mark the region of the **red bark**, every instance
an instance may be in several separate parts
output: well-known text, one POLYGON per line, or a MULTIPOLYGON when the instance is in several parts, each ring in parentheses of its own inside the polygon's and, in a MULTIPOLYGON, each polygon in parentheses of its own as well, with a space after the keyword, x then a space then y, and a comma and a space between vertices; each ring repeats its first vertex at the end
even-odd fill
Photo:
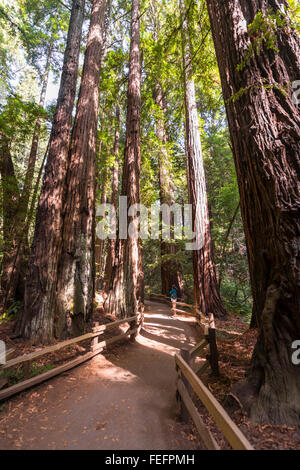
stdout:
POLYGON ((291 24, 289 14, 279 14, 288 3, 281 0, 226 1, 207 0, 224 95, 239 185, 242 215, 246 238, 254 303, 254 309, 260 333, 252 360, 252 366, 246 382, 237 386, 241 399, 249 410, 254 421, 278 424, 300 424, 300 368, 292 363, 292 342, 300 338, 299 234, 300 230, 299 214, 300 208, 299 180, 300 170, 300 119, 299 110, 292 99, 291 83, 299 78, 300 64, 300 39, 291 24), (248 29, 258 13, 262 14, 263 22, 270 21, 271 14, 281 17, 282 23, 273 29, 274 47, 268 45, 259 26, 252 35, 248 29), (261 48, 255 47, 261 37, 261 48), (254 47, 252 53, 250 48, 251 42, 254 47))
POLYGON ((66 178, 63 229, 62 236, 63 244, 58 276, 57 288, 58 308, 56 326, 56 336, 60 337, 65 334, 66 324, 70 330, 69 320, 72 320, 72 334, 78 334, 84 331, 86 321, 92 313, 94 296, 93 241, 93 224, 95 192, 95 171, 97 136, 97 128, 99 109, 99 85, 101 65, 101 59, 103 51, 103 32, 106 4, 106 0, 94 0, 92 10, 90 24, 75 120, 72 131, 70 153, 70 161, 66 178))
POLYGON ((58 100, 49 143, 49 153, 40 197, 37 212, 34 238, 25 289, 24 304, 24 311, 20 320, 19 329, 24 336, 29 338, 34 342, 49 342, 53 338, 54 330, 53 330, 56 302, 56 290, 58 262, 61 252, 62 222, 62 200, 68 162, 69 139, 72 121, 72 112, 75 98, 79 57, 85 0, 74 0, 71 14, 58 100))
MULTIPOLYGON (((140 130, 141 108, 141 74, 140 51, 140 0, 133 0, 131 14, 131 38, 129 68, 129 75, 127 99, 126 141, 125 148, 121 195, 127 196, 127 209, 140 202, 140 130)), ((105 305, 107 310, 121 317, 131 316, 137 313, 139 297, 143 298, 143 276, 142 269, 141 250, 138 238, 130 236, 123 240, 118 240, 118 257, 114 271, 114 277, 112 283, 112 287, 105 305)), ((134 216, 128 216, 128 225, 138 228, 138 218, 135 214, 134 216)))
POLYGON ((182 24, 182 40, 185 93, 185 119, 186 141, 187 177, 188 182, 189 202, 192 206, 193 210, 193 230, 196 234, 196 243, 200 247, 192 251, 194 278, 194 296, 195 302, 202 313, 205 314, 213 313, 216 317, 224 317, 226 313, 221 301, 214 260, 206 186, 206 182, 200 134, 195 92, 195 87, 192 75, 192 62, 189 44, 188 19, 185 13, 185 7, 184 0, 181 0, 181 8, 183 17, 182 24))

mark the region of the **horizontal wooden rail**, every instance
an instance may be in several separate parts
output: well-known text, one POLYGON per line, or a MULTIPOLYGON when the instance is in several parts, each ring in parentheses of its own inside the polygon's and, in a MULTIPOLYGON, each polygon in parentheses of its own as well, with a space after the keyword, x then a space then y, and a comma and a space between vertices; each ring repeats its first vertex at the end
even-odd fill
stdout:
POLYGON ((198 377, 184 359, 177 353, 175 356, 176 365, 201 401, 214 420, 218 427, 222 432, 226 439, 234 450, 253 450, 253 448, 249 442, 237 426, 231 419, 227 413, 213 395, 198 377))
POLYGON ((208 345, 208 343, 207 339, 203 339, 203 340, 192 348, 189 352, 191 358, 195 357, 202 349, 208 345))
POLYGON ((90 359, 100 353, 99 349, 98 351, 90 352, 64 364, 46 372, 12 386, 1 391, 0 392, 0 401, 8 398, 18 393, 41 383, 66 371, 90 359))
POLYGON ((202 439, 205 445, 208 450, 219 450, 220 448, 210 432, 203 422, 196 407, 193 402, 184 384, 180 378, 177 384, 177 388, 180 395, 194 423, 196 428, 202 439))
POLYGON ((95 356, 99 354, 108 346, 125 338, 134 334, 139 328, 135 328, 131 329, 129 328, 124 334, 113 337, 99 343, 93 347, 91 351, 68 362, 64 364, 46 372, 12 386, 1 391, 0 392, 0 401, 8 398, 18 393, 41 383, 52 378, 85 362, 89 360, 95 356))
POLYGON ((93 332, 82 335, 78 337, 73 338, 69 340, 63 341, 53 345, 31 353, 21 356, 15 358, 8 361, 0 367, 0 371, 19 364, 30 361, 47 354, 54 352, 70 345, 76 344, 84 341, 90 339, 97 337, 105 331, 111 328, 118 326, 122 324, 131 322, 138 319, 138 316, 134 316, 132 317, 123 319, 106 325, 102 325, 93 329, 93 332))

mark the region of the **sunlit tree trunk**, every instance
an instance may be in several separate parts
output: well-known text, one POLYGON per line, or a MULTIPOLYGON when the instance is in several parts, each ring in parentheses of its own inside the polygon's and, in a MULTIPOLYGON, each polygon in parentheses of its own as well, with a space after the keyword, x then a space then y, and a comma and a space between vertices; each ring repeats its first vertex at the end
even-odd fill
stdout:
POLYGON ((193 230, 196 234, 196 245, 192 252, 193 261, 194 283, 194 298, 200 310, 204 314, 212 313, 217 317, 224 317, 226 313, 221 301, 215 267, 213 253, 208 203, 207 199, 206 182, 199 128, 199 124, 195 92, 195 86, 192 74, 192 56, 190 51, 188 25, 188 19, 185 13, 185 4, 184 0, 180 0, 182 18, 182 42, 183 58, 185 105, 186 156, 187 164, 187 176, 188 184, 189 202, 192 206, 193 214, 193 230))
MULTIPOLYGON (((42 120, 41 117, 38 117, 35 124, 31 147, 28 162, 24 183, 22 194, 20 199, 19 210, 20 214, 18 222, 24 222, 25 218, 26 218, 29 202, 32 186, 38 151, 39 139, 40 132, 42 120)), ((42 86, 39 103, 39 107, 44 107, 49 77, 51 62, 53 51, 54 39, 52 38, 48 49, 46 63, 44 72, 42 80, 42 86)))
POLYGON ((299 270, 300 196, 299 192, 300 158, 300 120, 299 109, 293 101, 291 84, 300 77, 300 39, 291 25, 289 15, 285 10, 288 3, 282 0, 225 1, 207 0, 229 123, 240 193, 242 214, 246 238, 254 303, 254 310, 259 328, 259 337, 252 360, 252 365, 246 382, 236 386, 236 393, 251 412, 252 419, 257 422, 270 422, 276 424, 300 424, 300 367, 292 364, 292 342, 300 339, 300 295, 299 270), (271 29, 275 47, 266 42, 263 30, 271 29), (257 25, 252 29, 253 34, 247 29, 252 22, 257 25), (274 24, 274 14, 277 14, 278 21, 274 24), (261 39, 261 48, 255 47, 261 39))
POLYGON ((65 334, 65 325, 69 318, 69 331, 73 334, 79 334, 84 331, 86 320, 92 315, 94 294, 93 243, 93 224, 95 193, 95 172, 97 137, 97 128, 99 108, 99 87, 101 64, 103 49, 102 37, 106 5, 106 0, 94 0, 92 9, 89 33, 87 43, 75 120, 72 131, 70 151, 70 161, 66 178, 63 231, 63 244, 59 270, 57 288, 58 306, 57 311, 58 319, 55 326, 56 336, 60 337, 65 334), (70 329, 70 318, 72 325, 70 329))
MULTIPOLYGON (((99 239, 96 234, 95 241, 95 269, 96 277, 95 281, 96 289, 100 289, 103 279, 104 249, 105 244, 105 240, 99 239)), ((107 185, 108 171, 107 164, 105 161, 101 174, 101 181, 102 179, 101 187, 101 191, 100 204, 103 205, 107 203, 107 191, 106 187, 107 185)))
MULTIPOLYGON (((114 165, 112 175, 112 188, 111 199, 110 204, 115 208, 116 214, 118 210, 119 188, 119 157, 120 135, 120 108, 118 104, 116 107, 116 117, 115 132, 113 153, 114 157, 114 165)), ((108 240, 107 249, 107 253, 105 270, 104 283, 104 289, 107 289, 111 282, 113 266, 115 265, 116 257, 116 239, 114 238, 108 240)))
MULTIPOLYGON (((129 76, 127 98, 126 138, 122 182, 122 188, 121 195, 127 196, 127 209, 140 202, 140 130, 141 108, 141 74, 140 51, 140 0, 132 0, 131 23, 131 38, 129 68, 129 76)), ((105 309, 122 317, 132 316, 137 312, 139 297, 143 297, 143 280, 141 254, 141 249, 139 245, 139 239, 135 236, 128 236, 127 239, 118 240, 118 255, 114 271, 112 283, 112 287, 105 305, 105 309)), ((133 235, 137 233, 138 227, 138 216, 134 215, 127 218, 129 228, 131 226, 133 235)))
POLYGON ((19 328, 24 336, 30 338, 34 342, 49 342, 53 337, 54 332, 53 328, 56 311, 56 292, 58 261, 61 253, 62 241, 62 205, 63 193, 68 163, 68 156, 69 140, 72 121, 72 112, 75 98, 78 73, 78 68, 85 0, 73 0, 67 42, 57 104, 49 144, 49 151, 41 193, 37 210, 36 223, 28 274, 25 286, 24 311, 19 323, 19 328))
MULTIPOLYGON (((159 171, 160 193, 160 202, 169 206, 175 204, 174 188, 172 171, 168 151, 168 138, 165 121, 166 109, 166 103, 160 83, 156 83, 154 91, 154 99, 159 111, 156 120, 156 133, 159 144, 159 171)), ((180 265, 176 260, 176 246, 174 240, 163 240, 161 237, 161 282, 162 294, 168 295, 174 284, 179 297, 183 295, 183 279, 180 265)), ((171 227, 174 223, 174 221, 171 212, 169 223, 171 227)), ((171 229, 171 235, 175 232, 171 229)))

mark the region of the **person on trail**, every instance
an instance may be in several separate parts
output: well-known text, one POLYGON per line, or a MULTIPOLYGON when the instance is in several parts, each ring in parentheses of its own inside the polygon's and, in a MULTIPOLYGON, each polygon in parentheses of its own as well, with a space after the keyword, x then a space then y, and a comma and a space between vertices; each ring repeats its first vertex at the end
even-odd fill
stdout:
POLYGON ((172 311, 175 311, 176 307, 177 297, 177 291, 175 285, 174 286, 173 284, 172 289, 170 292, 170 297, 172 305, 172 311))

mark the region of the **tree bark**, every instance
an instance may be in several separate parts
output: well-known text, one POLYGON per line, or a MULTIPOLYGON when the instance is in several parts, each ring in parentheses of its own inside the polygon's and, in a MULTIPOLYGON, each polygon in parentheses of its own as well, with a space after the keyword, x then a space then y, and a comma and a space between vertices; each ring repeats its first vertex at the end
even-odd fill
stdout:
POLYGON ((95 190, 95 172, 97 137, 97 128, 99 109, 99 86, 101 66, 101 59, 103 51, 103 32, 106 4, 106 0, 94 0, 92 9, 89 33, 88 37, 76 114, 71 138, 70 161, 67 174, 64 210, 63 235, 63 246, 58 275, 57 291, 58 303, 57 307, 58 317, 55 325, 57 338, 67 334, 66 325, 69 321, 68 332, 75 335, 84 332, 86 320, 91 316, 93 310, 94 290, 94 252, 94 240, 93 233, 95 190))
MULTIPOLYGON (((103 279, 103 262, 104 264, 103 255, 105 243, 105 240, 99 239, 95 234, 95 274, 96 278, 95 280, 96 290, 100 289, 103 279)), ((102 178, 100 204, 107 204, 107 196, 106 189, 108 174, 108 169, 105 161, 104 165, 105 165, 101 173, 102 178)))
POLYGON ((57 270, 62 246, 62 204, 63 192, 68 164, 68 156, 69 140, 72 121, 72 113, 75 99, 78 68, 85 0, 74 0, 70 19, 68 35, 57 105, 50 138, 49 151, 42 188, 37 211, 35 230, 28 275, 25 283, 24 310, 19 325, 20 332, 35 343, 42 342, 50 342, 54 334, 54 326, 56 298, 57 270))
MULTIPOLYGON (((133 0, 131 14, 131 39, 129 65, 129 76, 127 98, 126 138, 122 182, 122 187, 121 196, 127 196, 127 209, 140 202, 140 130, 141 108, 141 74, 140 51, 140 0, 133 0)), ((138 215, 127 216, 128 227, 131 225, 134 235, 118 241, 118 257, 116 265, 114 268, 114 277, 112 283, 112 287, 105 304, 105 309, 121 317, 133 316, 137 313, 139 297, 143 301, 143 279, 141 253, 141 249, 137 235, 138 227, 138 215)))
POLYGON ((194 296, 195 302, 202 313, 206 315, 212 313, 217 317, 221 318, 225 316, 226 312, 222 304, 219 291, 213 254, 209 213, 206 188, 206 182, 202 150, 200 137, 198 115, 196 103, 195 86, 192 75, 192 63, 189 42, 188 18, 185 13, 186 9, 184 0, 180 0, 182 18, 182 42, 185 96, 185 119, 186 141, 187 177, 188 183, 189 202, 192 206, 193 218, 193 230, 196 234, 196 243, 198 246, 192 251, 194 278, 194 296))
MULTIPOLYGON (((118 104, 116 107, 116 116, 115 133, 113 153, 115 159, 114 164, 112 178, 112 184, 111 205, 115 208, 116 214, 118 210, 119 188, 119 157, 120 135, 120 108, 118 104)), ((107 254, 105 270, 104 283, 103 289, 107 291, 107 287, 111 284, 111 282, 113 267, 115 265, 116 257, 116 239, 109 239, 107 247, 107 254)))
MULTIPOLYGON (((34 174, 38 150, 39 136, 42 119, 38 117, 35 124, 31 147, 24 181, 23 188, 18 199, 18 204, 11 224, 9 253, 3 266, 3 270, 1 278, 1 290, 5 292, 3 308, 6 308, 12 300, 17 300, 18 295, 17 293, 20 289, 20 284, 22 284, 21 290, 24 291, 24 280, 28 258, 28 228, 26 222, 28 212, 34 174)), ((44 106, 48 82, 54 40, 51 39, 48 50, 45 69, 42 80, 42 86, 39 103, 40 108, 44 106)))
MULTIPOLYGON (((155 102, 159 110, 159 113, 156 119, 156 135, 160 145, 159 152, 159 171, 160 193, 160 200, 162 205, 165 204, 171 206, 175 203, 174 189, 173 182, 173 177, 167 148, 168 138, 165 121, 166 109, 166 105, 161 84, 157 81, 154 91, 154 96, 155 102)), ((176 260, 176 247, 174 239, 166 241, 161 238, 161 284, 162 294, 168 296, 173 285, 175 285, 179 298, 183 295, 183 278, 180 264, 176 260)), ((172 228, 174 223, 174 218, 171 212, 169 223, 172 228)), ((170 234, 173 234, 173 229, 170 234)))
POLYGON ((13 258, 12 254, 16 247, 16 241, 12 234, 14 231, 14 225, 18 207, 20 194, 18 181, 15 174, 14 167, 10 150, 9 139, 0 130, 0 160, 1 182, 1 187, 2 195, 1 199, 2 205, 3 231, 3 257, 1 265, 1 288, 0 292, 1 296, 1 308, 5 307, 7 298, 6 291, 10 278, 12 274, 13 258))
MULTIPOLYGON (((22 193, 20 198, 18 224, 23 224, 26 218, 32 186, 36 162, 38 150, 40 129, 42 120, 41 121, 41 117, 38 117, 35 124, 31 147, 28 162, 22 193)), ((54 42, 54 38, 52 37, 48 48, 45 68, 42 79, 42 86, 40 95, 39 106, 44 108, 49 76, 52 55, 53 51, 54 42)))
POLYGON ((300 367, 292 364, 292 341, 300 339, 300 322, 299 241, 300 221, 299 217, 300 201, 299 189, 300 127, 299 109, 293 101, 291 83, 299 78, 300 68, 300 44, 299 37, 291 25, 288 13, 283 10, 288 4, 282 0, 226 1, 207 0, 226 107, 239 185, 242 215, 247 245, 255 314, 259 328, 259 337, 252 360, 252 365, 246 382, 237 387, 250 411, 252 420, 256 422, 270 422, 274 424, 300 424, 300 367), (274 47, 267 42, 262 32, 266 24, 273 35, 274 47), (270 14, 277 14, 283 23, 270 27, 270 14), (257 16, 260 11, 263 24, 260 28, 257 16), (248 30, 249 25, 255 20, 256 28, 248 30), (245 397, 246 387, 253 398, 245 397))

